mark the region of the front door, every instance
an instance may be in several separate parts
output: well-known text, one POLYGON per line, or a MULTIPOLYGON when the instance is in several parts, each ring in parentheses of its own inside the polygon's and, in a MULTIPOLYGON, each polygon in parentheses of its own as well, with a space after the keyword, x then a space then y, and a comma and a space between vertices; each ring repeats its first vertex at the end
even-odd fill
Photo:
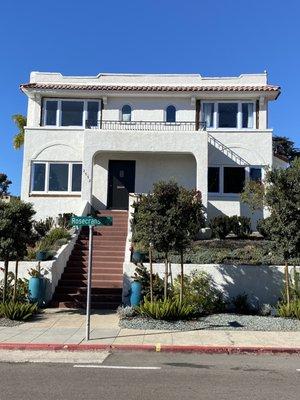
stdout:
POLYGON ((122 209, 127 210, 129 202, 129 193, 133 193, 135 190, 135 161, 119 160, 109 160, 108 179, 108 207, 114 209, 122 209))

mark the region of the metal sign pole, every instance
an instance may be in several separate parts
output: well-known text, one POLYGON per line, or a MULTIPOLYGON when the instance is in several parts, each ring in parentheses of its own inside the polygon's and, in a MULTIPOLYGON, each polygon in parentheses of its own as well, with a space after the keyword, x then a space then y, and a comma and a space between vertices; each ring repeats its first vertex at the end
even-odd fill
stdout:
POLYGON ((90 320, 91 300, 91 290, 92 270, 92 263, 93 243, 93 226, 89 224, 89 248, 88 265, 88 269, 87 294, 86 315, 86 340, 87 342, 90 338, 90 320))

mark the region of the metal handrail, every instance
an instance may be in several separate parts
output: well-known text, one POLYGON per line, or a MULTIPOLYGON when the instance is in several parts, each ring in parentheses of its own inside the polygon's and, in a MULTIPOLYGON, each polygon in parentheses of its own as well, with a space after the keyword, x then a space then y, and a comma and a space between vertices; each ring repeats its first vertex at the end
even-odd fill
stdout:
POLYGON ((205 129, 205 123, 201 122, 198 123, 190 121, 167 122, 165 121, 129 121, 107 120, 98 121, 98 126, 92 126, 86 120, 86 125, 87 129, 117 130, 136 130, 149 131, 147 130, 156 131, 183 131, 194 131, 198 129, 205 129))

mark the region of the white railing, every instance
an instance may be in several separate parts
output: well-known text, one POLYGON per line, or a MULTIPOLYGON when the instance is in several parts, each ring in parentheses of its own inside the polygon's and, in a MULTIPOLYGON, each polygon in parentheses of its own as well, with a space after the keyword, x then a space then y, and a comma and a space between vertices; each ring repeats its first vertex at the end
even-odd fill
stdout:
POLYGON ((112 120, 99 121, 97 128, 89 125, 88 120, 86 124, 87 128, 98 130, 125 130, 152 131, 193 131, 201 129, 204 129, 204 124, 187 121, 176 122, 154 121, 128 121, 128 122, 112 120))

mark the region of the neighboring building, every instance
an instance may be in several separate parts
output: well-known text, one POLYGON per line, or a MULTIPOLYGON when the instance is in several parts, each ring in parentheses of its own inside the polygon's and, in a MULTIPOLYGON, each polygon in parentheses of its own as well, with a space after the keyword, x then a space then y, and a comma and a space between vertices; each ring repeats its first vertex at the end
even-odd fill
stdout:
MULTIPOLYGON (((32 72, 29 83, 21 85, 21 89, 28 97, 28 114, 25 138, 22 189, 22 199, 33 203, 38 219, 66 212, 81 213, 88 202, 96 209, 127 209, 129 193, 143 193, 151 191, 154 182, 173 178, 188 188, 196 188, 202 192, 203 202, 209 218, 220 214, 235 215, 247 215, 251 214, 240 201, 240 193, 246 179, 260 180, 264 176, 264 167, 278 165, 272 154, 272 130, 268 126, 268 102, 276 99, 280 93, 280 87, 268 84, 266 74, 246 74, 238 77, 208 78, 195 75, 100 74, 95 77, 69 77, 56 73, 32 72)), ((260 216, 255 214, 254 220, 260 216)))

